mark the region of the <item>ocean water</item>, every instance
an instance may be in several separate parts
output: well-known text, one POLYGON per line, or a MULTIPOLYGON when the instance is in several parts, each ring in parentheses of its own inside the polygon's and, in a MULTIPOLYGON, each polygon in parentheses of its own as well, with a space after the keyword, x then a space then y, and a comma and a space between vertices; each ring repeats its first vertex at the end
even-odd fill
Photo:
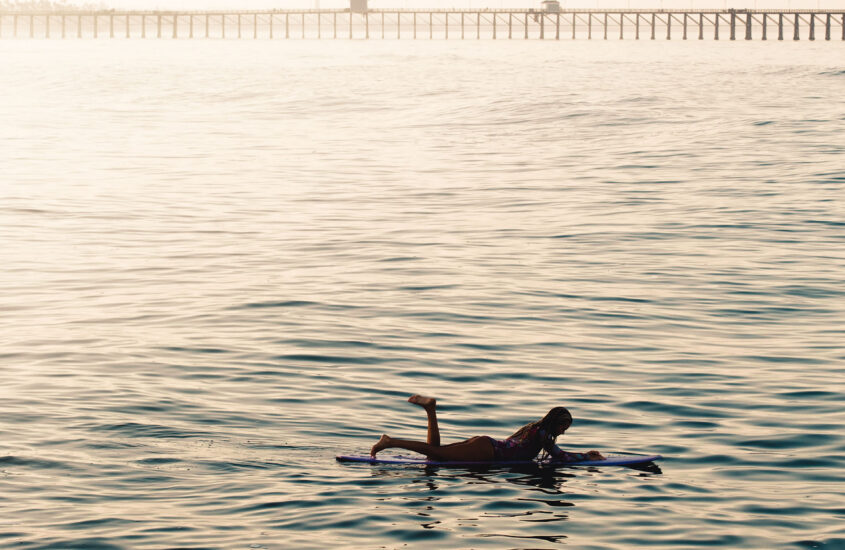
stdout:
POLYGON ((0 546, 19 548, 736 548, 845 548, 845 407, 845 209, 845 58, 840 42, 724 42, 94 41, 0 41, 0 546), (565 449, 664 454, 658 468, 481 469, 381 467, 336 464, 334 455, 366 452, 382 433, 422 440, 425 416, 404 399, 417 392, 438 397, 444 442, 484 434, 503 438, 556 405, 569 406, 576 423, 558 443, 565 449))

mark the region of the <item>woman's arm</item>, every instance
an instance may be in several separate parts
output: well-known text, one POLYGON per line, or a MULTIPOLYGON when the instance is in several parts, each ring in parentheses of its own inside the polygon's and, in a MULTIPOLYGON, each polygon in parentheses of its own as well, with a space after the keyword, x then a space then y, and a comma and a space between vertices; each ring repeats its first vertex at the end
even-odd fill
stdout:
POLYGON ((588 460, 603 460, 604 458, 598 451, 592 450, 586 453, 573 453, 562 450, 557 445, 553 445, 551 449, 547 451, 553 458, 567 462, 574 462, 588 460))

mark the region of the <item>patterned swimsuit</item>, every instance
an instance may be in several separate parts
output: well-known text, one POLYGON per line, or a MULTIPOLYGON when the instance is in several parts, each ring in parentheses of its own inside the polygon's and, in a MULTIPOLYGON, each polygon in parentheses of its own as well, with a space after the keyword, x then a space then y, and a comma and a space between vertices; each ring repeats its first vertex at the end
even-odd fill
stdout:
POLYGON ((582 460, 585 455, 578 453, 570 453, 560 450, 555 444, 545 449, 543 444, 546 440, 545 433, 542 429, 535 427, 522 436, 517 438, 512 437, 502 440, 489 439, 493 447, 495 460, 504 462, 511 461, 525 461, 532 460, 543 450, 555 458, 569 461, 582 460))

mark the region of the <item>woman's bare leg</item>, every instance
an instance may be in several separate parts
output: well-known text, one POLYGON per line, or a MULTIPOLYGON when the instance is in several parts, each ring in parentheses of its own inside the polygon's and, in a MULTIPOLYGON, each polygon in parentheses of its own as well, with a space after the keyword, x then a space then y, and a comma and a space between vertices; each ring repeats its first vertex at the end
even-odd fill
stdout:
POLYGON ((427 443, 434 446, 440 446, 440 435, 438 421, 436 415, 436 398, 425 397, 418 395, 413 395, 407 400, 410 402, 418 405, 424 408, 427 414, 428 422, 427 439, 427 443))
POLYGON ((438 446, 416 441, 395 439, 384 434, 371 450, 371 456, 375 456, 380 451, 390 448, 399 448, 423 454, 431 459, 441 461, 492 461, 494 457, 493 447, 489 438, 484 436, 474 437, 468 440, 444 446, 438 446))

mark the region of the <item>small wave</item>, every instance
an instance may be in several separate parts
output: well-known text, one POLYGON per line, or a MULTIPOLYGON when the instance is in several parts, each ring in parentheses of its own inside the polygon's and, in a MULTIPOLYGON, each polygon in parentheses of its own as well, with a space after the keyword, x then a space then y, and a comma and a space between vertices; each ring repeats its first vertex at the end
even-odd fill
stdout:
POLYGON ((168 465, 183 462, 179 459, 166 457, 155 457, 153 458, 141 459, 135 462, 139 463, 137 464, 152 466, 168 465))
POLYGON ((773 450, 806 448, 807 447, 814 447, 829 443, 833 441, 833 436, 826 434, 799 434, 775 438, 744 440, 746 441, 737 441, 737 445, 773 450))
POLYGON ((142 437, 165 438, 177 438, 210 437, 209 433, 197 431, 186 431, 171 427, 152 424, 144 424, 133 422, 128 422, 124 423, 95 425, 90 427, 92 431, 117 433, 121 436, 135 438, 142 437))
POLYGON ((386 362, 385 358, 372 356, 364 357, 334 356, 315 354, 287 354, 275 356, 275 359, 282 361, 300 361, 305 362, 328 363, 363 364, 373 364, 386 362))
POLYGON ((26 457, 22 457, 11 455, 0 457, 0 466, 18 466, 27 467, 35 469, 47 469, 70 470, 76 468, 65 462, 46 459, 26 457))
POLYGON ((216 354, 231 353, 231 351, 223 349, 215 348, 197 348, 175 347, 165 347, 160 349, 168 351, 185 352, 195 353, 216 354))
POLYGON ((813 540, 815 539, 807 540, 800 540, 793 543, 797 548, 804 548, 808 550, 832 550, 845 548, 845 537, 841 538, 836 538, 813 540))
MULTIPOLYGON (((98 537, 85 537, 83 538, 75 538, 71 540, 58 540, 54 539, 45 544, 40 543, 36 548, 53 548, 89 550, 122 550, 127 547, 109 542, 109 539, 98 537)), ((65 527, 73 528, 72 525, 65 527)))
POLYGON ((394 262, 405 262, 416 261, 421 259, 420 257, 412 256, 397 256, 393 257, 384 258, 377 261, 382 262, 389 263, 394 262))
POLYGON ((254 302, 232 307, 231 309, 242 309, 265 308, 284 308, 305 307, 319 305, 321 303, 310 301, 289 300, 287 301, 254 302))
POLYGON ((55 213, 48 210, 33 208, 23 208, 9 207, 0 209, 0 212, 4 212, 18 214, 50 214, 55 213))
POLYGON ((837 220, 806 220, 805 223, 812 224, 825 225, 833 227, 845 227, 845 222, 837 220))
POLYGON ((124 526, 128 524, 137 523, 123 518, 108 517, 104 518, 101 518, 79 521, 63 525, 63 527, 67 529, 80 530, 88 530, 93 528, 108 527, 124 526))

